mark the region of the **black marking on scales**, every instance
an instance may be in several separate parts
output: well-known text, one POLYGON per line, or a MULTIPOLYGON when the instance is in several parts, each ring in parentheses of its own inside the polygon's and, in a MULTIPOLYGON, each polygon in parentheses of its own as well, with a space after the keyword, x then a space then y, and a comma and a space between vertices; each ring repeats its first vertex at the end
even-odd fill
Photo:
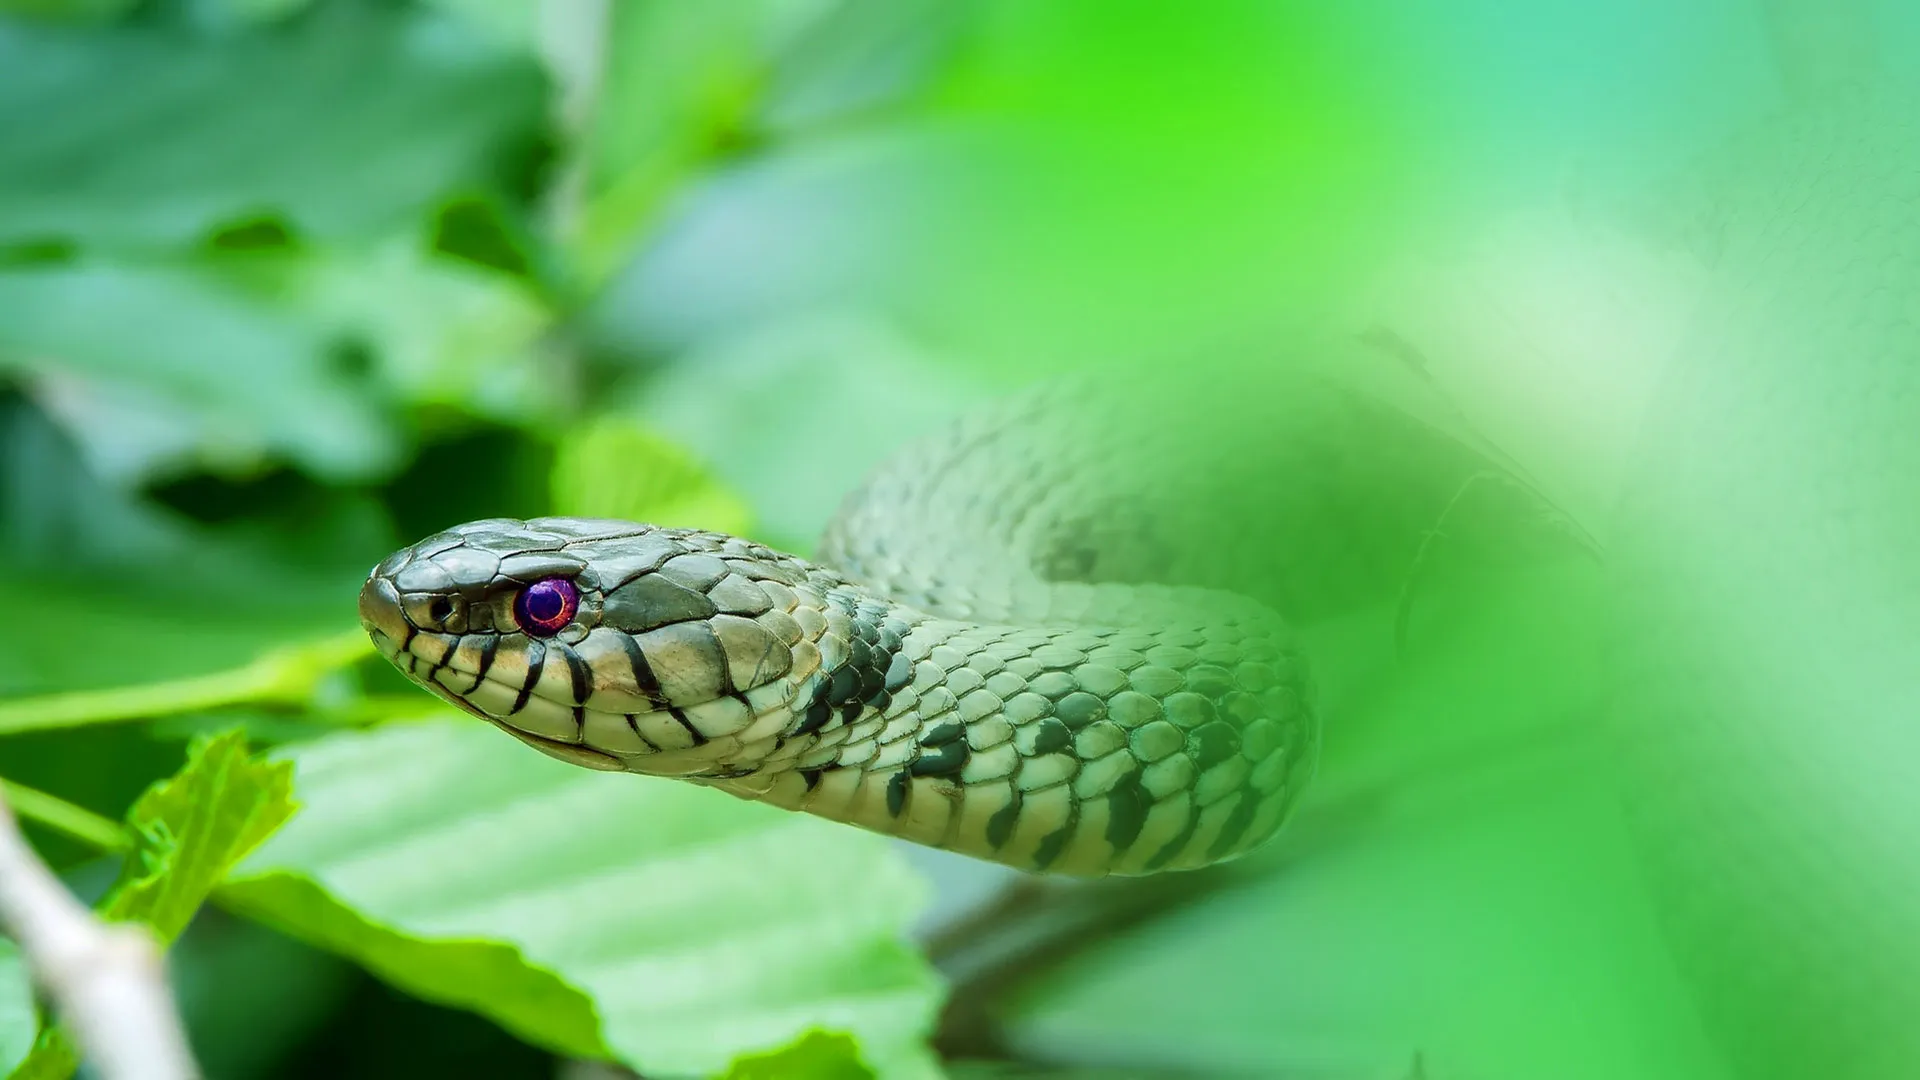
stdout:
POLYGON ((1057 752, 1067 749, 1073 742, 1073 737, 1067 726, 1054 717, 1047 717, 1038 721, 1033 744, 1034 754, 1039 755, 1057 752))
POLYGON ((1240 839, 1253 820, 1261 802, 1259 792, 1244 784, 1238 794, 1239 801, 1224 823, 1219 833, 1205 853, 1209 860, 1222 858, 1240 839))
POLYGON ((804 712, 802 720, 788 736, 795 737, 813 734, 823 729, 833 716, 833 709, 824 699, 823 691, 826 684, 824 680, 820 684, 821 690, 817 690, 813 701, 804 712))
POLYGON ((921 753, 907 769, 913 776, 939 776, 958 774, 964 767, 971 751, 965 740, 955 740, 921 753))
POLYGON ((459 647, 464 635, 454 635, 454 641, 446 647, 438 661, 432 662, 427 672, 423 677, 423 681, 437 682, 436 677, 439 671, 445 669, 459 647))
POLYGON ((985 830, 986 839, 990 847, 997 850, 1004 845, 1011 836, 1021 810, 1022 802, 1022 793, 1015 789, 1009 802, 989 818, 985 830))
POLYGON ((690 736, 694 747, 705 745, 709 741, 696 725, 692 723, 680 707, 669 707, 667 710, 669 714, 690 736))
POLYGON ((572 712, 577 725, 585 726, 585 704, 591 692, 592 673, 585 661, 572 649, 561 643, 552 643, 549 648, 558 650, 565 661, 569 671, 572 696, 572 712))
POLYGON ((475 636, 479 637, 479 659, 474 677, 473 689, 477 690, 486 677, 497 656, 499 635, 483 633, 475 636))
POLYGON ((914 776, 952 776, 958 774, 968 762, 972 750, 964 738, 966 727, 957 720, 946 720, 936 724, 917 741, 917 754, 906 770, 914 776))
POLYGON ((1108 818, 1106 838, 1116 852, 1124 852, 1140 834, 1153 801, 1135 770, 1117 783, 1108 795, 1108 818))
POLYGON ((887 616, 888 608, 883 604, 856 601, 850 594, 835 593, 827 601, 848 619, 847 658, 818 684, 804 711, 804 719, 792 734, 809 734, 823 729, 837 712, 844 724, 855 723, 868 707, 883 712, 891 705, 893 693, 911 681, 912 663, 899 651, 908 627, 903 623, 887 616))
POLYGON ((1149 872, 1161 869, 1187 846, 1198 828, 1201 815, 1199 807, 1189 806, 1186 823, 1177 835, 1170 840, 1145 863, 1143 868, 1149 872))
POLYGON ((1064 850, 1067 842, 1075 831, 1079 823, 1080 807, 1078 801, 1069 802, 1067 818, 1060 827, 1042 839, 1036 849, 1033 859, 1033 868, 1038 871, 1046 871, 1064 850))
POLYGON ((546 646, 540 639, 529 638, 527 673, 517 692, 515 700, 508 712, 509 715, 517 714, 525 708, 532 694, 534 686, 538 683, 543 673, 546 657, 546 646))
POLYGON ((636 715, 628 712, 624 718, 633 735, 651 752, 657 752, 660 748, 654 744, 639 728, 636 715))
POLYGON ((615 637, 627 659, 634 678, 635 688, 656 710, 666 708, 668 704, 660 683, 642 649, 632 635, 621 633, 615 637))

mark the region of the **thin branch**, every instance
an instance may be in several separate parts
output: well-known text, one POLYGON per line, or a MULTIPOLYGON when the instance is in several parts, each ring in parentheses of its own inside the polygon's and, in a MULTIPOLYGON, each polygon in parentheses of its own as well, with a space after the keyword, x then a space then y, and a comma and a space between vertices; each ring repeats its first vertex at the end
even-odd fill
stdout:
POLYGON ((192 1080, 200 1076, 165 982, 160 949, 150 935, 137 926, 103 924, 76 900, 29 847, 4 801, 0 801, 0 925, 17 941, 30 973, 49 997, 96 1073, 106 1080, 192 1080))

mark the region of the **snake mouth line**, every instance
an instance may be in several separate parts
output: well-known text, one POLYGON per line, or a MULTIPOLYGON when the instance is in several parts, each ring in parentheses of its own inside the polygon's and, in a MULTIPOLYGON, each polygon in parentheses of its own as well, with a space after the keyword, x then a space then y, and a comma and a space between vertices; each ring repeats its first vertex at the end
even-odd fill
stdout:
MULTIPOLYGON (((441 699, 555 758, 603 770, 627 769, 625 760, 587 738, 590 724, 615 725, 621 744, 631 743, 624 752, 644 757, 666 775, 698 776, 711 762, 706 759, 713 736, 702 732, 681 708, 655 707, 637 699, 634 704, 645 706, 631 711, 613 711, 539 694, 526 682, 505 680, 478 673, 454 660, 457 644, 449 645, 440 661, 411 648, 424 635, 416 630, 404 649, 396 649, 390 636, 375 633, 376 645, 400 671, 441 699), (512 705, 497 712, 471 698, 484 689, 491 690, 487 696, 512 705), (443 681, 449 672, 465 682, 457 688, 443 681)), ((538 671, 527 680, 538 684, 538 671)))
POLYGON ((500 720, 488 717, 490 722, 522 742, 552 757, 571 763, 603 771, 625 771, 625 764, 614 756, 580 745, 553 740, 524 731, 500 720))
MULTIPOLYGON (((511 725, 509 718, 524 711, 528 704, 537 701, 556 708, 574 710, 586 707, 575 702, 547 697, 521 682, 510 682, 473 671, 454 662, 438 661, 414 651, 410 648, 389 654, 389 659, 401 667, 406 674, 472 713, 490 721, 511 725), (515 698, 516 707, 501 714, 489 712, 468 699, 485 686, 515 698), (464 687, 450 686, 442 680, 447 672, 462 677, 469 683, 464 687)), ((656 711, 650 708, 635 710, 631 715, 640 715, 656 711)), ((560 744, 560 740, 534 735, 533 737, 560 744)), ((538 681, 536 672, 528 681, 538 681)))

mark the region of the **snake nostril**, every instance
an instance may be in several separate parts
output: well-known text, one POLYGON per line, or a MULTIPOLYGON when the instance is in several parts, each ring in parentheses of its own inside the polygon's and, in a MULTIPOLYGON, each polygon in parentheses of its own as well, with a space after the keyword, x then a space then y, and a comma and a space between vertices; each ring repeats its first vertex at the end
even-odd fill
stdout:
POLYGON ((431 619, 438 624, 445 624, 453 616, 453 605, 450 599, 443 597, 436 597, 429 606, 428 613, 431 619))

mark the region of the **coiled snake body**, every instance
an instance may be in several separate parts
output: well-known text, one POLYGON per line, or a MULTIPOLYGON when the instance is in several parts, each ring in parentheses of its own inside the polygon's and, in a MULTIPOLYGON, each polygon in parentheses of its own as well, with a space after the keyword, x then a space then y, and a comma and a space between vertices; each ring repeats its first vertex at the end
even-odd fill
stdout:
POLYGON ((592 768, 683 778, 741 796, 1030 870, 1079 875, 1134 874, 1198 866, 1244 853, 1274 833, 1314 768, 1319 732, 1305 670, 1286 624, 1269 607, 1222 589, 1107 579, 1087 537, 1118 522, 1129 536, 1153 530, 1122 511, 1097 523, 1084 512, 1098 484, 1053 482, 1046 473, 1083 464, 1027 443, 1034 405, 991 412, 900 455, 850 498, 828 532, 816 564, 728 534, 581 518, 473 521, 394 553, 372 572, 359 598, 362 620, 383 653, 420 685, 554 757, 592 768))

